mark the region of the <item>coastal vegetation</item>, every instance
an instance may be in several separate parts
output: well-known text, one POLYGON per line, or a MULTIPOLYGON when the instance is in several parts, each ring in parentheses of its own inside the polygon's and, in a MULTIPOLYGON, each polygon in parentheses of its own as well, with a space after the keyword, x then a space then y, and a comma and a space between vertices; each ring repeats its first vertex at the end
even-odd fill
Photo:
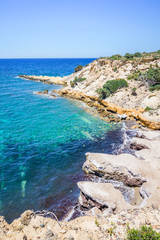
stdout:
POLYGON ((119 60, 123 57, 119 54, 115 54, 117 55, 113 55, 108 59, 115 60, 119 60))
POLYGON ((138 80, 143 82, 147 84, 149 88, 150 91, 159 90, 160 90, 160 69, 159 67, 153 68, 152 66, 144 73, 139 70, 133 72, 132 74, 128 75, 127 79, 129 80, 133 79, 134 80, 138 80))
POLYGON ((137 89, 136 88, 132 88, 132 95, 135 96, 137 95, 136 91, 137 89))
POLYGON ((77 72, 81 70, 82 70, 83 66, 82 65, 78 65, 75 69, 75 72, 77 72))
POLYGON ((145 109, 145 111, 155 110, 152 108, 147 106, 145 109))
POLYGON ((140 73, 137 79, 144 82, 148 84, 149 88, 150 91, 159 90, 160 90, 160 68, 155 68, 151 67, 144 73, 140 73))
POLYGON ((124 79, 117 79, 113 80, 110 80, 105 83, 102 88, 100 88, 96 90, 99 95, 99 99, 104 99, 108 97, 113 93, 115 92, 119 89, 126 87, 128 87, 128 84, 126 80, 124 79))
POLYGON ((87 79, 85 78, 83 78, 79 77, 78 79, 76 76, 74 80, 70 82, 71 87, 75 87, 76 86, 78 82, 83 82, 83 81, 87 79))
POLYGON ((134 80, 138 80, 138 78, 141 72, 139 71, 141 70, 137 70, 132 73, 133 74, 128 75, 127 79, 129 80, 134 79, 134 80))
POLYGON ((141 228, 137 229, 132 228, 132 229, 129 228, 127 232, 127 240, 144 240, 142 239, 149 240, 160 240, 160 233, 157 233, 150 225, 149 227, 145 225, 144 224, 141 228))
POLYGON ((140 59, 147 58, 151 57, 155 59, 159 59, 160 57, 160 50, 157 50, 157 51, 146 53, 148 52, 139 53, 141 52, 136 52, 132 54, 133 53, 125 53, 124 56, 120 55, 121 54, 116 54, 109 57, 100 57, 100 59, 107 58, 105 59, 116 60, 123 60, 121 61, 129 60, 133 60, 137 61, 135 60, 142 58, 140 59))

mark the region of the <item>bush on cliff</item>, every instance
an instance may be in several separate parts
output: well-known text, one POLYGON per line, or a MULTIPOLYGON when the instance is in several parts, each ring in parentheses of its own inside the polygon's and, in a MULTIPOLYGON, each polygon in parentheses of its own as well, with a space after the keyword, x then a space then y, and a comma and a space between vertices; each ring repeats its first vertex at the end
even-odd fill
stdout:
POLYGON ((158 88, 159 88, 160 82, 160 68, 156 68, 150 67, 144 74, 140 74, 138 78, 138 80, 140 80, 148 83, 148 84, 150 88, 150 89, 154 90, 158 88))
POLYGON ((72 81, 71 81, 70 85, 72 86, 70 87, 75 87, 76 84, 77 86, 77 82, 83 82, 83 81, 87 79, 85 78, 83 78, 79 77, 81 78, 74 77, 76 78, 72 81))
POLYGON ((153 92, 151 91, 158 90, 156 91, 160 90, 160 84, 154 86, 151 86, 149 89, 151 92, 153 92))
POLYGON ((141 74, 140 70, 136 70, 138 71, 135 71, 131 74, 127 76, 127 79, 130 80, 131 79, 138 80, 139 75, 141 74))
POLYGON ((115 60, 119 60, 123 57, 119 54, 115 54, 117 55, 113 55, 108 59, 115 60))
POLYGON ((83 67, 82 65, 78 65, 75 69, 75 73, 76 72, 80 71, 83 67))
POLYGON ((160 69, 158 68, 153 68, 151 67, 146 73, 147 81, 148 81, 150 85, 154 86, 155 85, 160 84, 160 69))
POLYGON ((137 52, 132 55, 135 57, 141 57, 143 55, 139 52, 137 52))
POLYGON ((102 99, 103 99, 110 96, 110 94, 111 94, 115 92, 119 89, 120 89, 124 87, 128 87, 128 84, 126 80, 122 79, 118 79, 114 80, 110 80, 106 82, 103 86, 104 87, 96 90, 99 95, 99 98, 102 99))
POLYGON ((129 59, 133 59, 133 54, 127 53, 124 55, 125 58, 129 60, 129 59))
POLYGON ((137 230, 133 228, 134 229, 128 229, 127 234, 127 240, 145 240, 143 239, 148 240, 160 240, 160 233, 158 233, 154 230, 153 230, 151 226, 148 227, 144 225, 145 226, 143 226, 139 229, 137 229, 137 230))

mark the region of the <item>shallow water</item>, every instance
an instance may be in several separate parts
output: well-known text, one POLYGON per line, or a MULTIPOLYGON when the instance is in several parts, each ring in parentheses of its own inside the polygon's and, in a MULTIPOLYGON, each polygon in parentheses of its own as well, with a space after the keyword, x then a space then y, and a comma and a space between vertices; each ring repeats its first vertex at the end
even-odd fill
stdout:
POLYGON ((26 74, 63 76, 72 73, 78 64, 86 65, 94 59, 12 59, 4 60, 0 59, 0 85, 1 89, 0 100, 0 215, 4 215, 9 222, 20 215, 24 210, 29 209, 37 210, 40 209, 48 209, 52 210, 61 218, 68 208, 75 203, 79 193, 76 182, 85 178, 82 168, 82 165, 85 160, 85 152, 99 152, 110 153, 122 144, 123 138, 120 124, 109 124, 89 114, 83 109, 77 106, 76 102, 64 98, 52 99, 42 96, 34 94, 33 92, 47 89, 51 90, 61 88, 58 86, 45 84, 17 78, 18 74, 26 74))

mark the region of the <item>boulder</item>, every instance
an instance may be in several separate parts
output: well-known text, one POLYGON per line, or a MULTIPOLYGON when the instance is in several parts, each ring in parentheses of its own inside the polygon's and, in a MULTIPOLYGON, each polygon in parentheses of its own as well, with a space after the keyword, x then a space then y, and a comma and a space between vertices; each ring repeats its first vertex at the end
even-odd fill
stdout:
POLYGON ((97 207, 102 210, 106 209, 110 209, 111 211, 112 212, 116 210, 120 210, 132 207, 126 202, 125 202, 124 198, 120 191, 114 188, 114 186, 110 183, 98 183, 85 181, 83 182, 78 182, 77 184, 81 192, 80 195, 79 202, 82 207, 88 209, 90 209, 94 207, 97 207))

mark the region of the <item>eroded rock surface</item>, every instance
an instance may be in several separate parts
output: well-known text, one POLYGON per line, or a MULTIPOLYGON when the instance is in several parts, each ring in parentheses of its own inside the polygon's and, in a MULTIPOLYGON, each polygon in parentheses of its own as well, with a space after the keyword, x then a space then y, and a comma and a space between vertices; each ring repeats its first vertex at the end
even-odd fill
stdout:
POLYGON ((3 217, 0 217, 0 240, 34 240, 38 239, 43 240, 88 240, 106 239, 121 240, 125 238, 128 224, 130 228, 137 228, 143 224, 152 225, 153 229, 160 233, 160 210, 156 205, 151 208, 147 208, 137 209, 123 210, 116 214, 113 214, 107 217, 103 216, 85 216, 77 218, 69 222, 61 222, 60 225, 54 220, 50 218, 45 218, 41 216, 36 215, 30 211, 25 212, 23 216, 18 219, 11 224, 9 224, 5 221, 3 217), (23 222, 25 214, 28 220, 23 222), (110 234, 112 229, 112 235, 110 234))
MULTIPOLYGON (((159 188, 160 190, 160 153, 159 149, 160 145, 160 131, 154 132, 141 131, 137 133, 137 137, 134 137, 131 142, 131 146, 135 151, 135 156, 128 154, 112 155, 108 154, 94 153, 86 153, 86 160, 83 166, 84 172, 88 174, 95 175, 105 180, 110 180, 122 182, 125 185, 131 187, 139 187, 139 193, 144 199, 140 205, 141 206, 150 206, 154 204, 159 206, 160 193, 159 188)), ((84 195, 87 195, 86 187, 85 189, 84 195)), ((88 194, 90 197, 90 189, 88 194)), ((103 183, 106 184, 106 189, 108 183, 103 183)))
POLYGON ((153 120, 149 120, 143 116, 144 109, 140 108, 138 110, 136 109, 126 109, 122 107, 118 106, 113 103, 108 102, 108 98, 106 102, 106 100, 101 100, 97 97, 93 96, 91 96, 82 92, 79 92, 71 89, 65 88, 58 91, 54 91, 57 93, 61 96, 63 96, 71 98, 85 102, 85 103, 91 107, 95 107, 99 113, 101 117, 103 117, 105 121, 107 116, 107 122, 109 118, 110 121, 120 121, 119 115, 127 115, 129 119, 133 119, 134 118, 139 121, 142 125, 152 129, 160 129, 160 122, 157 122, 152 119, 153 120))
MULTIPOLYGON (((134 156, 127 154, 114 155, 97 153, 87 153, 86 155, 87 159, 83 166, 83 169, 85 173, 90 174, 94 174, 98 176, 107 180, 111 180, 123 182, 124 184, 128 186, 135 187, 141 186, 144 182, 146 182, 144 166, 144 162, 134 156)), ((147 170, 147 165, 146 168, 147 170)))
POLYGON ((80 205, 84 208, 90 209, 94 207, 98 207, 100 209, 104 209, 102 210, 108 209, 110 213, 111 212, 118 211, 124 209, 131 208, 131 206, 125 201, 123 196, 119 190, 115 189, 113 185, 110 183, 101 183, 89 182, 83 181, 85 182, 78 182, 78 186, 81 192, 80 194, 79 201, 80 205))

